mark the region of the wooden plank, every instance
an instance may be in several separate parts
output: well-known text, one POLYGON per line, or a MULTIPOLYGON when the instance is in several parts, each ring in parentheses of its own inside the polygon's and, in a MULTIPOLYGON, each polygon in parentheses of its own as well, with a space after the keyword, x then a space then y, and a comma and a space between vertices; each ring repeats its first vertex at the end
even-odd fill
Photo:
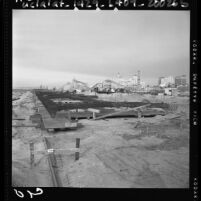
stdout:
POLYGON ((88 108, 88 111, 98 113, 100 113, 100 110, 92 108, 88 108))
POLYGON ((26 124, 22 124, 20 125, 12 125, 12 127, 37 127, 39 125, 37 124, 32 124, 24 125, 26 124))
POLYGON ((169 120, 179 118, 182 116, 180 115, 172 117, 167 117, 164 119, 169 120))
POLYGON ((24 118, 12 118, 12 120, 27 120, 24 118))
MULTIPOLYGON (((56 162, 54 153, 50 153, 52 154, 48 154, 48 161, 51 174, 52 178, 53 186, 56 187, 62 187, 62 184, 60 179, 57 174, 57 172, 55 168, 56 162)), ((45 137, 43 138, 45 147, 46 150, 50 149, 51 146, 47 138, 45 137)))
POLYGON ((125 112, 129 112, 139 110, 137 109, 142 109, 142 108, 150 106, 150 104, 146 104, 146 105, 139 106, 134 108, 122 111, 119 111, 111 113, 97 117, 95 120, 97 120, 105 118, 116 115, 119 115, 125 112))

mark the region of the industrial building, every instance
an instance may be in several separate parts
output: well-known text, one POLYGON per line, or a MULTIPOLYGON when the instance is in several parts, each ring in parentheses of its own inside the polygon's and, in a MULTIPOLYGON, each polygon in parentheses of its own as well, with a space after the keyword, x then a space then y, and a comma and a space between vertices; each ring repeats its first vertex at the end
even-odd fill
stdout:
POLYGON ((167 87, 171 86, 175 84, 175 81, 173 76, 166 76, 168 77, 163 77, 159 78, 160 80, 160 86, 163 87, 167 87))
POLYGON ((187 82, 186 75, 182 75, 180 76, 176 76, 175 79, 175 83, 176 87, 181 86, 186 86, 187 82))

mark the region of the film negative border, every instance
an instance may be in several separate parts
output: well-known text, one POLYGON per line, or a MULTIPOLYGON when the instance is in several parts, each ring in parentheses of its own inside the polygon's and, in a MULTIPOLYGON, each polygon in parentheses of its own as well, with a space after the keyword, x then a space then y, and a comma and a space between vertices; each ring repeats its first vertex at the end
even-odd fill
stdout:
POLYGON ((158 10, 178 10, 178 9, 182 10, 186 10, 190 9, 192 3, 188 0, 110 0, 106 1, 102 0, 13 0, 13 8, 16 9, 68 9, 93 10, 97 9, 106 10, 132 10, 137 9, 137 10, 141 9, 158 10))
POLYGON ((33 192, 36 192, 37 188, 17 188, 18 191, 24 193, 24 197, 17 197, 15 192, 11 185, 11 149, 8 147, 11 147, 11 116, 12 107, 9 101, 12 100, 12 25, 12 9, 74 9, 88 9, 93 10, 97 9, 104 10, 112 10, 116 9, 121 10, 184 10, 190 10, 191 14, 191 28, 190 51, 190 81, 191 85, 190 92, 191 92, 190 99, 190 123, 191 127, 190 150, 190 189, 109 189, 93 189, 51 188, 43 188, 43 194, 39 196, 34 197, 31 200, 48 200, 59 198, 60 200, 73 199, 78 200, 83 198, 89 200, 97 200, 108 201, 116 199, 122 200, 127 199, 145 200, 148 198, 156 200, 186 200, 198 201, 198 185, 199 181, 198 172, 198 161, 199 157, 198 152, 198 139, 199 115, 198 111, 199 99, 199 87, 198 83, 199 79, 197 64, 198 66, 198 58, 197 54, 199 46, 197 35, 197 1, 195 0, 190 1, 186 0, 181 1, 165 0, 166 4, 156 4, 153 2, 163 2, 162 1, 143 0, 129 1, 128 5, 123 1, 124 3, 120 5, 117 3, 121 1, 108 1, 106 4, 102 1, 77 1, 63 0, 53 4, 50 3, 57 1, 49 0, 50 5, 45 7, 44 5, 48 4, 48 0, 12 0, 14 1, 3 0, 3 48, 4 52, 3 57, 3 64, 5 69, 4 74, 4 98, 5 112, 4 117, 6 120, 4 124, 4 135, 5 157, 4 161, 6 170, 5 175, 5 184, 7 188, 5 191, 5 200, 30 200, 30 195, 27 195, 27 189, 33 192), (178 3, 173 6, 168 6, 174 2, 178 3), (67 4, 59 4, 59 2, 63 2, 67 4))

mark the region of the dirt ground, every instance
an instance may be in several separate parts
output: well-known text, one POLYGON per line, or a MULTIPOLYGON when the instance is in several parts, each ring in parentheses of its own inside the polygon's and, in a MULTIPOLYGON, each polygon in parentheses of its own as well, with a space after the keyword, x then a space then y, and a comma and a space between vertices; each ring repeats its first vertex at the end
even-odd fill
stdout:
MULTIPOLYGON (((30 187, 35 186, 42 186, 47 187, 52 185, 46 157, 44 153, 45 148, 43 142, 42 143, 41 130, 34 127, 12 127, 12 182, 13 186, 26 186, 30 187), (34 147, 36 152, 35 156, 35 160, 36 166, 31 168, 30 161, 30 142, 34 142, 34 147)), ((30 92, 26 92, 21 94, 20 95, 18 91, 18 97, 21 99, 14 101, 13 108, 13 118, 23 118, 26 120, 13 120, 13 125, 25 123, 23 124, 32 124, 28 117, 33 114, 34 114, 35 110, 34 111, 33 94, 30 92)))
MULTIPOLYGON (((189 105, 188 98, 176 98, 164 97, 163 102, 178 104, 177 109, 162 117, 158 116, 150 118, 117 118, 101 120, 79 120, 79 127, 75 130, 63 131, 59 131, 55 133, 48 133, 37 128, 31 127, 13 127, 12 154, 12 171, 13 185, 22 186, 52 186, 51 178, 47 161, 47 154, 42 140, 42 136, 46 136, 51 145, 55 150, 57 165, 58 175, 61 179, 63 187, 77 187, 132 188, 188 188, 189 184, 189 105), (35 163, 34 167, 30 167, 30 150, 29 143, 34 141, 35 155, 35 163), (75 161, 75 150, 74 152, 76 138, 80 138, 80 156, 79 160, 75 161), (181 119, 170 119, 175 115, 181 115, 181 119)), ((31 124, 29 116, 35 112, 34 109, 33 94, 29 91, 19 95, 20 99, 13 101, 13 112, 16 116, 26 118, 23 121, 13 120, 13 124, 22 122, 31 124)), ((138 101, 147 100, 155 102, 161 100, 151 96, 129 95, 122 95, 122 99, 119 94, 114 97, 114 95, 102 95, 99 99, 110 100, 118 99, 118 101, 138 101)))

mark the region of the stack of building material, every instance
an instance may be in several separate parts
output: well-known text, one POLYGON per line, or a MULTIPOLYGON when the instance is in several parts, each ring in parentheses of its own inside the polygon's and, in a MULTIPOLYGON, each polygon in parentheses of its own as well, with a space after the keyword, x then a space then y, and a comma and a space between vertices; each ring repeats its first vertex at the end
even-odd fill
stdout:
POLYGON ((68 129, 77 128, 77 122, 72 122, 66 119, 62 119, 50 118, 43 118, 43 120, 44 128, 48 130, 63 129, 68 129))
POLYGON ((83 111, 85 112, 72 112, 71 115, 71 119, 85 119, 85 118, 89 119, 93 117, 93 116, 92 112, 88 111, 83 111))

